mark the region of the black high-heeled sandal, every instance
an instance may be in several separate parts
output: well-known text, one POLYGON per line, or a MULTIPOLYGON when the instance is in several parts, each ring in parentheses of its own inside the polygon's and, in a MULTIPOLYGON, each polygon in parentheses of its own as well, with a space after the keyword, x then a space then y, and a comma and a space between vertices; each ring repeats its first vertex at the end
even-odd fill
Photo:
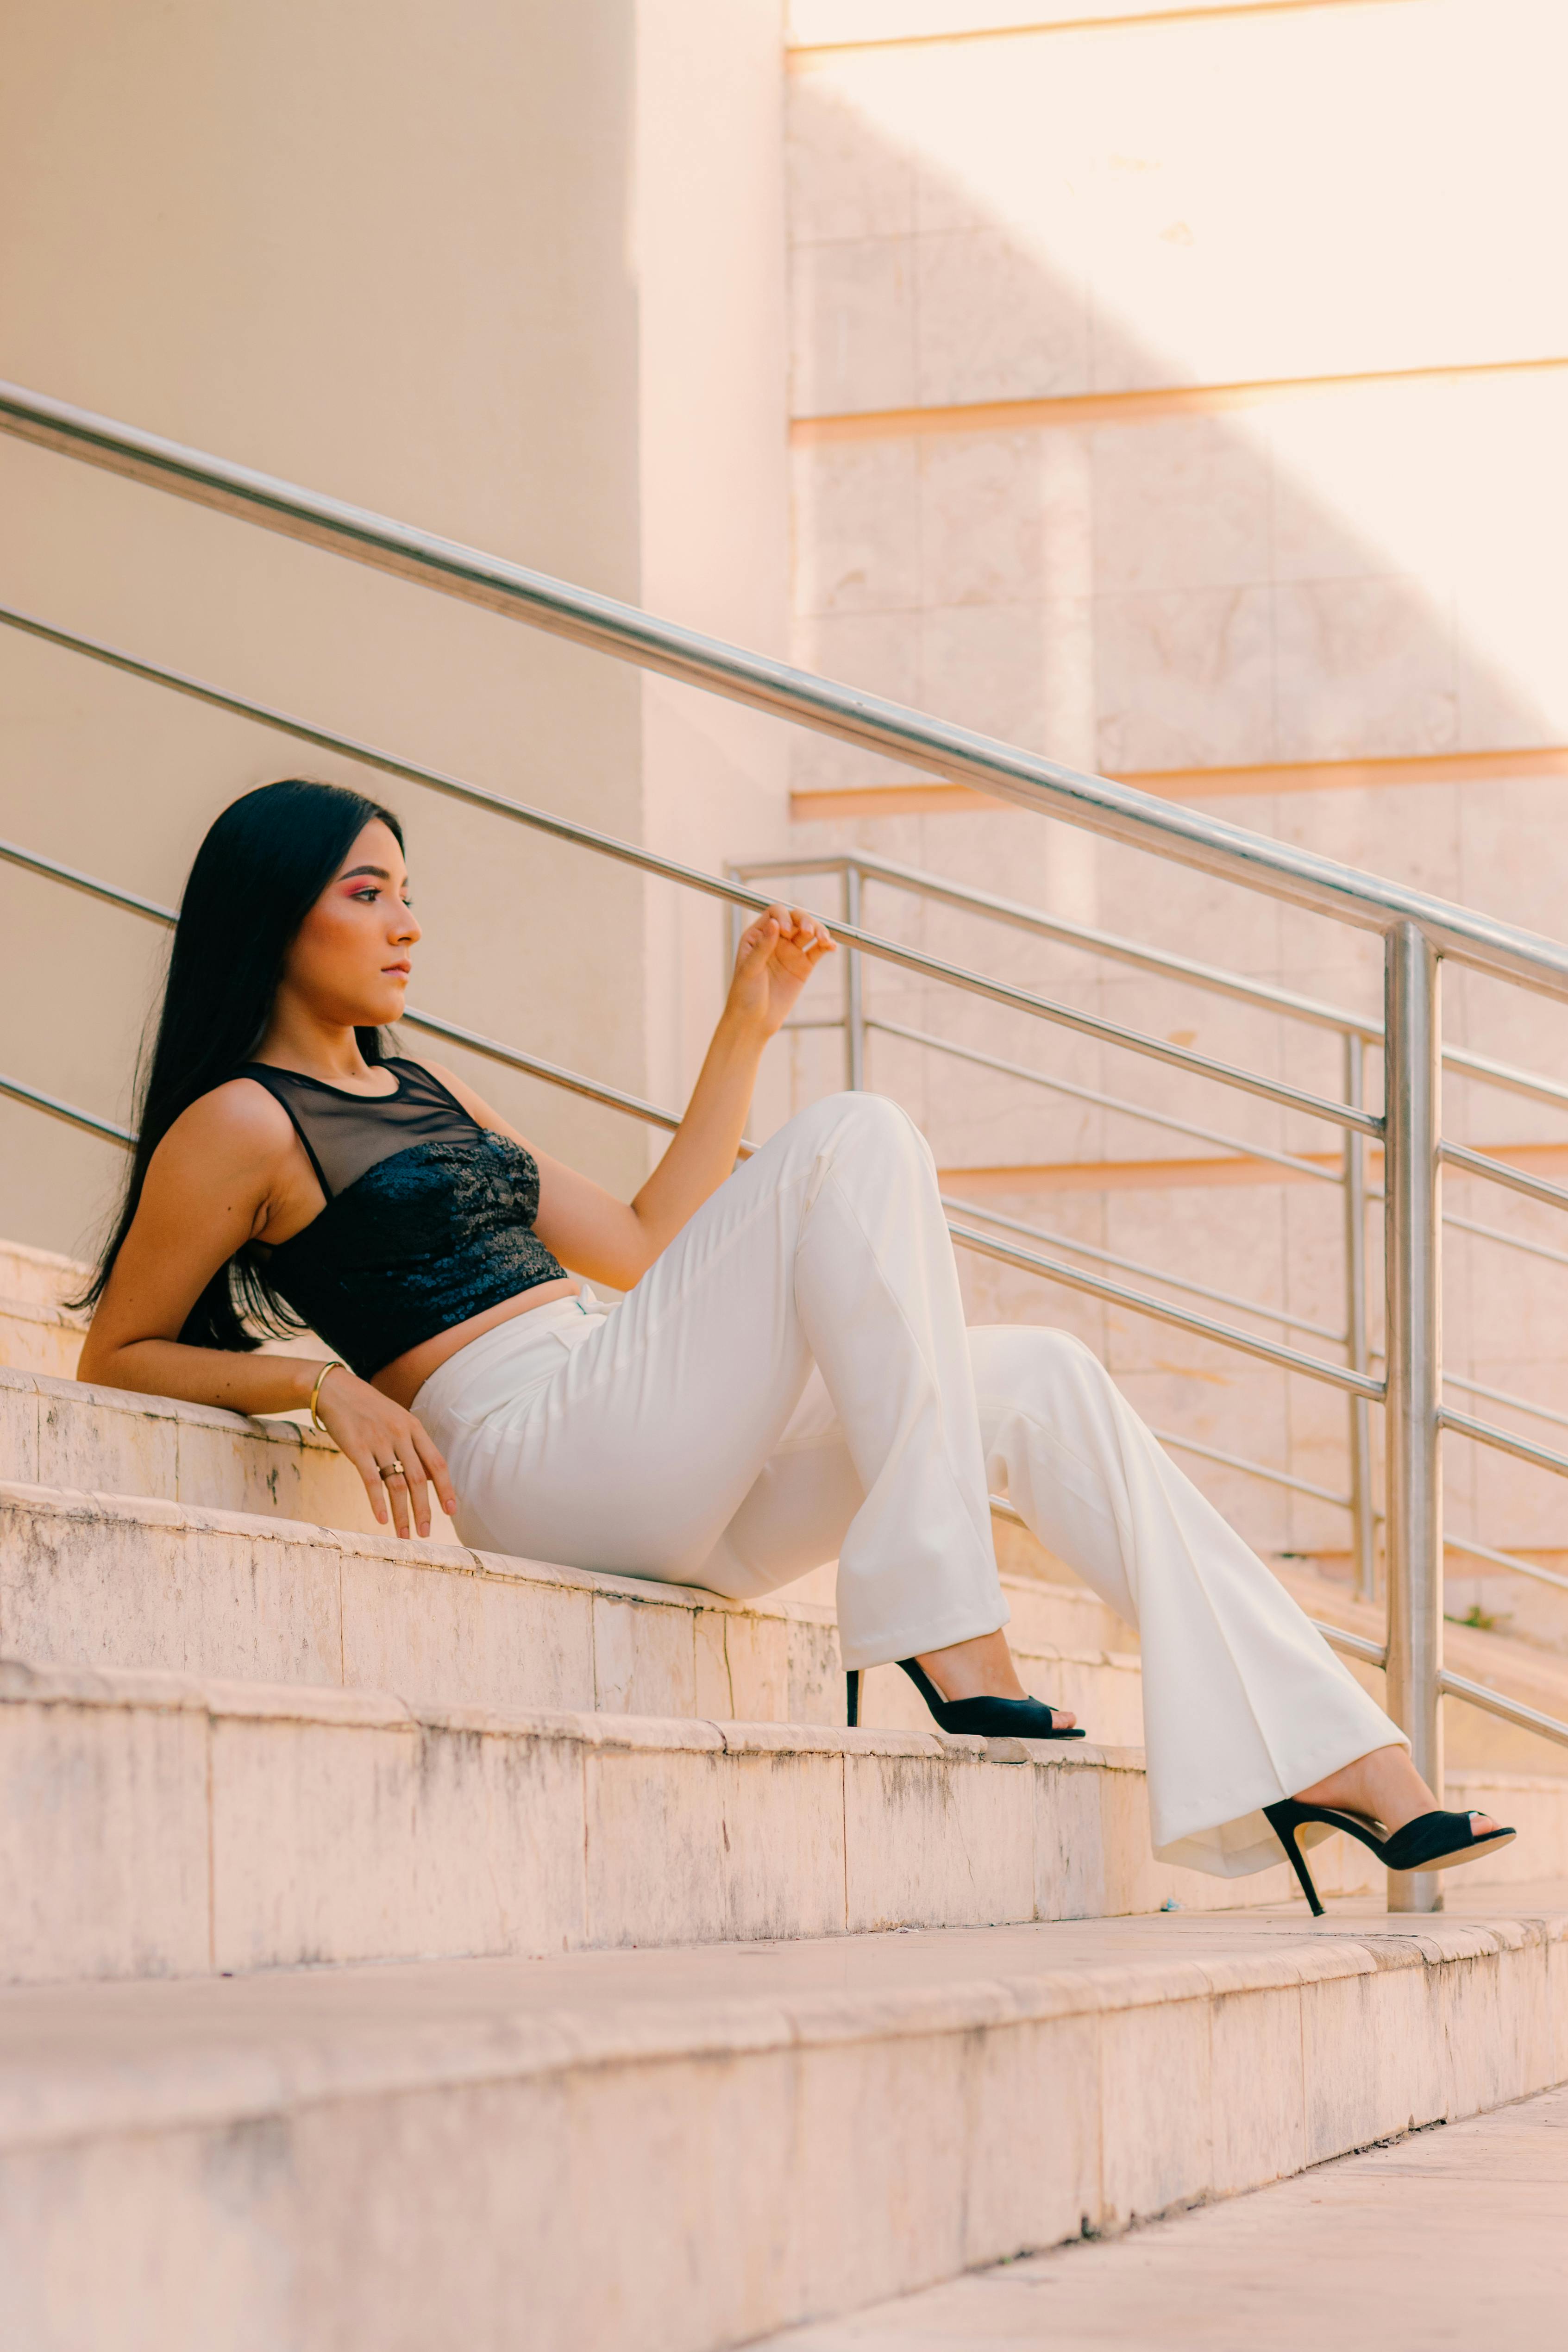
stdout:
POLYGON ((1386 1868, 1399 1872, 1444 1869, 1510 1843, 1517 1832, 1509 1826, 1478 1836, 1473 1828, 1475 1815, 1436 1809, 1414 1819, 1390 1836, 1380 1837, 1372 1823, 1361 1816, 1334 1808, 1285 1800, 1262 1808, 1283 1847, 1315 1917, 1323 1916, 1323 1908, 1296 1833, 1302 1826, 1319 1822, 1354 1837, 1377 1856, 1386 1868))
MULTIPOLYGON (((1040 1739, 1081 1739, 1087 1736, 1082 1727, 1058 1727, 1050 1706, 1032 1698, 1017 1701, 986 1696, 957 1701, 946 1701, 915 1658, 897 1662, 918 1687, 939 1727, 947 1733, 1040 1739)), ((847 1723, 852 1728, 859 1724, 861 1671, 847 1674, 847 1723)))

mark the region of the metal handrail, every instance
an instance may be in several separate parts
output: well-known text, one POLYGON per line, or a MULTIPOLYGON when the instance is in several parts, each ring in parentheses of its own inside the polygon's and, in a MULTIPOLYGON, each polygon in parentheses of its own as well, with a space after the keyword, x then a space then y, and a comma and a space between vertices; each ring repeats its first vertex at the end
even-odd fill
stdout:
MULTIPOLYGON (((0 623, 335 754, 500 814, 516 823, 724 902, 759 911, 772 903, 766 895, 489 790, 458 776, 407 761, 375 747, 51 624, 13 607, 0 605, 0 623)), ((1335 1125, 1379 1137, 1383 1122, 1368 1112, 1304 1092, 926 955, 839 919, 833 926, 840 943, 906 970, 1175 1067, 1335 1125)), ((46 871, 46 862, 34 860, 35 870, 46 871)))
POLYGON ((1348 1511, 1354 1508, 1354 1496, 1343 1494, 1282 1470, 1182 1435, 1151 1425, 1152 1434, 1168 1450, 1184 1452, 1348 1511))
POLYGON ((1253 1300, 1172 1273, 1160 1266, 1039 1226, 955 1195, 943 1195, 944 1203, 960 1214, 975 1218, 1034 1240, 1038 1240, 1128 1273, 1135 1274, 1223 1306, 1343 1346, 1346 1335, 1274 1306, 1253 1300))
MULTIPOLYGON (((858 921, 861 872, 847 868, 845 945, 1014 1009, 1339 1126, 1343 1135, 1347 1239, 1363 1190, 1360 1138, 1384 1140, 1388 1302, 1387 1380, 1321 1362, 973 1234, 954 1231, 962 1244, 1343 1389, 1360 1414, 1373 1397, 1386 1401, 1390 1615, 1386 1664, 1390 1707, 1410 1736, 1416 1768, 1441 1780, 1440 1692, 1450 1691, 1505 1712, 1494 1695, 1442 1672, 1442 1537, 1437 1450, 1442 1429, 1454 1429, 1555 1468, 1568 1464, 1441 1408, 1437 1308, 1440 1025, 1437 964, 1443 955, 1555 997, 1568 997, 1568 947, 1306 851, 731 646, 447 539, 16 386, 0 386, 1 431, 643 667, 1384 937, 1387 1120, 1361 1108, 1362 1026, 1347 1028, 1346 1102, 1336 1105, 867 934, 858 921)), ((285 730, 739 906, 764 904, 754 893, 450 779, 285 719, 285 730)), ((858 955, 847 957, 849 1083, 862 1083, 858 955)), ((275 725, 279 718, 164 672, 162 683, 275 725)), ((1390 1887, 1394 1906, 1426 1908, 1437 1896, 1430 1874, 1390 1887)), ((68 633, 6 615, 38 636, 89 652, 68 633)), ((1511 1717, 1564 1739, 1568 1727, 1524 1708, 1511 1717)), ((151 678, 155 668, 100 647, 97 657, 151 678)), ((1526 1181, 1514 1188, 1563 1206, 1568 1196, 1526 1181)), ((70 1118, 71 1108, 24 1088, 19 1097, 70 1118)), ((1352 1655, 1376 1647, 1325 1628, 1352 1655)), ((1363 1329, 1352 1313, 1352 1354, 1364 1349, 1363 1329)), ((1465 1075, 1488 1076, 1476 1056, 1465 1075)))
POLYGON ((1442 1377, 1445 1382, 1467 1392, 1524 1412, 1533 1417, 1568 1428, 1568 1414, 1522 1397, 1445 1370, 1442 1377))
POLYGON ((1078 950, 1342 1034, 1353 1034, 1381 1045, 1382 1024, 1308 997, 1226 972, 1220 969, 1058 917, 1025 903, 956 883, 883 856, 858 849, 732 861, 729 870, 744 879, 841 873, 847 867, 929 901, 980 916, 1078 950))
POLYGON ((875 1031, 994 1071, 1189 1139, 1209 1142, 1239 1155, 1266 1160, 1294 1174, 1335 1184, 1341 1181, 1338 1172, 1293 1155, 1151 1109, 1133 1101, 1083 1086, 879 1016, 865 1015, 862 1025, 867 1032, 875 1031))
POLYGON ((1495 1424, 1439 1406, 1436 1418, 1440 1429, 1508 1454, 1533 1466, 1568 1476, 1568 1455, 1536 1445, 1495 1424))
POLYGON ((528 625, 1088 829, 1134 845, 1310 910, 1378 932, 1415 925, 1435 950, 1554 996, 1568 995, 1568 947, 1113 781, 1082 772, 851 687, 822 678, 446 538, 12 383, 0 383, 0 432, 517 620, 528 625))
POLYGON ((1520 1252, 1534 1255, 1554 1264, 1568 1266, 1568 1252, 1559 1251, 1547 1244, 1445 1212, 1441 1222, 1447 1228, 1464 1232, 1520 1252))
MULTIPOLYGON (((1369 1377, 1277 1345, 1089 1276, 950 1224, 955 1240, 981 1255, 998 1257, 1206 1337, 1277 1364, 1375 1400, 1384 1394, 1383 1384, 1369 1377)), ((423 1027, 519 1069, 671 1129, 679 1124, 679 1116, 432 1015, 411 1011, 401 1016, 412 1025, 423 1027)), ((167 929, 177 920, 174 911, 139 894, 122 890, 15 845, 0 841, 0 859, 73 887, 167 929)), ((101 1133, 111 1132, 106 1124, 62 1105, 56 1114, 101 1133)), ((20 1097, 44 1108, 54 1108, 51 1100, 22 1088, 20 1097)), ((132 1140, 126 1129, 118 1131, 121 1140, 132 1140)), ((1267 1308, 1253 1309, 1273 1320, 1267 1308)))
POLYGON ((119 1124, 86 1111, 44 1091, 31 1087, 0 1073, 0 1095, 19 1101, 87 1132, 130 1149, 135 1143, 135 1132, 119 1124))
POLYGON ((1562 1743, 1568 1743, 1568 1725, 1471 1679, 1440 1668, 1437 1679, 1443 1696, 1457 1697, 1514 1726, 1562 1743))
MULTIPOLYGON (((1384 1035, 1383 1021, 1160 950, 964 885, 960 885, 880 855, 859 849, 732 861, 727 869, 740 878, 836 874, 851 870, 913 895, 1044 937, 1065 945, 1362 1041, 1381 1049, 1384 1035)), ((1568 1087, 1458 1045, 1444 1045, 1443 1067, 1470 1081, 1517 1093, 1568 1110, 1568 1087)))
MULTIPOLYGON (((408 1008, 399 1018, 401 1023, 459 1045, 482 1056, 672 1132, 680 1125, 680 1117, 628 1093, 433 1014, 408 1008)), ((173 929, 178 919, 174 909, 5 841, 0 841, 0 860, 68 887, 165 929, 173 929)), ((135 1142, 133 1131, 0 1075, 0 1090, 79 1127, 130 1146, 135 1142)), ((749 1156, 757 1147, 743 1138, 739 1155, 749 1156)))
MULTIPOLYGON (((430 1014, 410 1009, 402 1017, 406 1024, 467 1046, 491 1059, 671 1130, 679 1125, 679 1116, 538 1057, 430 1014)), ((0 840, 0 860, 73 888, 167 929, 176 922, 175 911, 142 895, 117 887, 14 844, 0 840)), ((1324 1332, 1321 1327, 1304 1324, 1268 1307, 1161 1274, 1156 1277, 1272 1321, 1284 1322, 1337 1340, 1343 1336, 1324 1332)), ((1275 1359, 1289 1368, 1316 1367, 1317 1360, 1285 1349, 1275 1359)), ((1196 1317, 1187 1319, 1187 1327, 1212 1339, 1227 1328, 1196 1317)), ((1161 1307, 1162 1320, 1182 1320, 1180 1311, 1161 1307)), ((1120 1304, 1130 1304, 1139 1294, 1113 1292, 1120 1304)), ((965 1203, 963 1209, 993 1222, 988 1212, 965 1203)), ((1153 1272, 1131 1261, 1120 1261, 1130 1270, 1153 1272)), ((1375 1383, 1368 1383, 1363 1392, 1374 1396, 1382 1392, 1375 1383)), ((73 1114, 76 1124, 91 1123, 86 1114, 73 1114)), ((1037 1260, 1035 1270, 1043 1272, 1049 1261, 1037 1260)), ((95 1131, 109 1132, 98 1122, 95 1131)), ((748 1152, 753 1148, 747 1142, 742 1151, 748 1152)))
POLYGON ((956 1244, 971 1252, 1024 1270, 1207 1339, 1236 1350, 1375 1402, 1385 1398, 1384 1384, 1362 1372, 1319 1359, 1182 1309, 1145 1293, 1131 1291, 1083 1270, 1027 1252, 950 1222, 948 1227, 956 1244))
POLYGON ((1506 1162, 1446 1140, 1439 1147, 1442 1160, 1460 1174, 1481 1178, 1551 1206, 1568 1209, 1568 1190, 1528 1174, 1506 1162))
POLYGON ((1538 1563, 1445 1531, 1445 1547, 1467 1556, 1479 1558, 1509 1570, 1568 1591, 1568 1577, 1542 1567, 1538 1563))
MULTIPOLYGON (((1324 1621, 1310 1618, 1307 1621, 1334 1649, 1386 1671, 1388 1663, 1388 1646, 1324 1621)), ((1568 1740, 1568 1726, 1558 1727, 1558 1735, 1568 1740)))

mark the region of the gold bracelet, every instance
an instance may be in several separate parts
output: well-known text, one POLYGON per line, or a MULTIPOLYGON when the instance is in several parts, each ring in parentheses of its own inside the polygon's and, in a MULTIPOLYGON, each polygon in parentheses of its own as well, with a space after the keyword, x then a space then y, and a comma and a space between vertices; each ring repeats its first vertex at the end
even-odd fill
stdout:
POLYGON ((321 1391, 326 1378, 333 1369, 349 1369, 341 1359, 332 1359, 323 1366, 318 1375, 311 1393, 310 1408, 312 1425, 318 1430, 325 1432, 325 1425, 320 1418, 318 1408, 321 1391))

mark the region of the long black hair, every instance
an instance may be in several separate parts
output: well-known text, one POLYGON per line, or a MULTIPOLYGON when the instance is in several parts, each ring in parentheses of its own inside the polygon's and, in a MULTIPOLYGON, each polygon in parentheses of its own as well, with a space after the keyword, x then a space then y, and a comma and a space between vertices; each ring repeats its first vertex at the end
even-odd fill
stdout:
MULTIPOLYGON (((192 864, 170 952, 166 982, 151 1052, 143 1052, 138 1073, 139 1132, 120 1213, 89 1286, 75 1305, 92 1306, 100 1297, 137 1211, 153 1153, 177 1118, 199 1097, 232 1077, 260 1045, 289 946, 365 825, 379 819, 404 846, 396 815, 354 791, 324 782, 289 778, 254 789, 226 808, 210 827, 192 864)), ((242 1351, 303 1328, 247 1249, 216 1272, 194 1306, 179 1338, 188 1344, 242 1351)), ((379 1030, 361 1027, 355 1034, 367 1062, 384 1058, 379 1030)))

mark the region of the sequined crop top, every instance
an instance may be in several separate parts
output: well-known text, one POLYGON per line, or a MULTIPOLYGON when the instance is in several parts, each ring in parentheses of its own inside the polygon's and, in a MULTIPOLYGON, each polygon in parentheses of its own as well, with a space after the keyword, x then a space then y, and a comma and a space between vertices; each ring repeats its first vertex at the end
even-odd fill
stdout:
POLYGON ((395 1093, 370 1098, 289 1070, 250 1062, 238 1074, 258 1082, 279 1102, 292 1123, 327 1199, 325 1207, 301 1230, 270 1250, 257 1248, 256 1262, 267 1280, 353 1370, 365 1379, 423 1341, 565 1272, 531 1230, 539 1203, 539 1171, 532 1155, 511 1139, 479 1126, 440 1083, 418 1064, 392 1058, 381 1065, 396 1077, 395 1093))

